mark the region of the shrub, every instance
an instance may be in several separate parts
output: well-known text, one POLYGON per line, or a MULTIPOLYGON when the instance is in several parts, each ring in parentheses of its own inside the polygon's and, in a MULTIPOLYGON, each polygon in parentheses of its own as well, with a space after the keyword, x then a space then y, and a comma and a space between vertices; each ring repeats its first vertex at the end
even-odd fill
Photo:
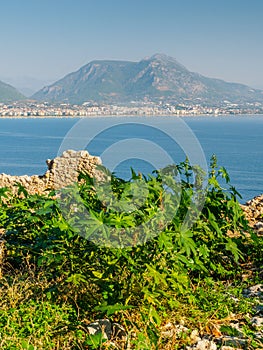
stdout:
POLYGON ((146 177, 133 172, 129 182, 112 175, 110 183, 112 197, 108 197, 109 188, 95 186, 94 179, 85 174, 80 175, 81 183, 63 191, 58 199, 54 199, 54 192, 47 195, 30 195, 22 188, 23 196, 11 196, 2 201, 1 220, 6 232, 7 262, 15 267, 27 264, 36 266, 40 270, 44 270, 49 279, 59 279, 60 283, 55 289, 57 293, 61 293, 70 286, 72 291, 82 300, 83 307, 121 304, 137 306, 146 301, 151 304, 161 304, 163 299, 171 300, 177 295, 189 293, 191 282, 202 277, 225 278, 238 272, 245 240, 243 234, 248 228, 237 199, 238 192, 230 185, 227 192, 219 183, 223 178, 228 185, 229 179, 226 169, 217 167, 215 156, 211 162, 209 178, 205 179, 201 169, 190 165, 187 160, 179 165, 174 165, 146 177), (139 187, 147 189, 145 200, 142 205, 136 198, 136 191, 139 187), (198 196, 205 196, 201 212, 196 200, 198 196), (191 225, 185 225, 185 216, 194 221, 191 225), (69 208, 74 208, 77 202, 77 211, 69 215, 69 208), (170 222, 165 222, 167 212, 172 214, 170 222), (93 243, 92 235, 96 235, 99 244, 93 243), (85 211, 90 214, 85 221, 85 211), (106 244, 110 241, 114 243, 112 247, 106 244), (131 190, 135 183, 140 185, 131 190))

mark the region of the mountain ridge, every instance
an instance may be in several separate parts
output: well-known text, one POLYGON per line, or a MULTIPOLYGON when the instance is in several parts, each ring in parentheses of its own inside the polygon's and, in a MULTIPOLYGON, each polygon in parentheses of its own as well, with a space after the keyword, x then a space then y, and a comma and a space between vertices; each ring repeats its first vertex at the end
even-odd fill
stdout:
POLYGON ((206 77, 198 73, 192 72, 174 58, 163 54, 156 54, 152 56, 144 58, 138 62, 110 60, 94 60, 81 67, 76 71, 68 74, 54 83, 45 87, 34 94, 32 98, 37 100, 51 102, 64 102, 74 104, 81 104, 88 101, 100 103, 117 104, 124 104, 133 101, 167 102, 178 103, 186 102, 191 103, 218 104, 225 100, 229 100, 234 103, 245 103, 263 102, 263 91, 249 87, 243 84, 226 82, 224 80, 206 77))
POLYGON ((16 88, 9 84, 5 83, 2 81, 0 81, 0 103, 7 103, 25 99, 25 96, 16 89, 16 88))

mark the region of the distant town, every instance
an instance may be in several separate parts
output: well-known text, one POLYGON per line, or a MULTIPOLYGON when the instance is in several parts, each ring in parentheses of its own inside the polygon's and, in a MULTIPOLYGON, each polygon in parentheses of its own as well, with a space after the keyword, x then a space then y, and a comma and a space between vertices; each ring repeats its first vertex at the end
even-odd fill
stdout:
POLYGON ((54 104, 46 102, 27 101, 8 103, 0 103, 0 117, 77 117, 100 116, 189 116, 212 115, 227 115, 250 114, 263 114, 263 104, 259 103, 247 103, 243 105, 234 104, 228 101, 223 101, 221 106, 212 107, 199 104, 183 104, 161 103, 156 104, 153 102, 131 102, 128 106, 120 105, 115 105, 99 104, 91 102, 86 102, 81 105, 63 103, 59 104, 54 104))

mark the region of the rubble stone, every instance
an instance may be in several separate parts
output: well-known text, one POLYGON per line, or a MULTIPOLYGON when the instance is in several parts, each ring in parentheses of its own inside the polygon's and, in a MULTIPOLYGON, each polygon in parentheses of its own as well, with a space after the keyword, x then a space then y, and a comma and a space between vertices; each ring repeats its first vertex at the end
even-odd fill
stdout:
POLYGON ((41 194, 49 190, 59 189, 67 186, 77 181, 80 172, 85 172, 92 176, 95 176, 96 170, 96 166, 101 164, 101 161, 99 157, 92 156, 86 151, 79 151, 69 150, 63 152, 62 156, 52 159, 47 159, 46 164, 47 162, 48 169, 44 175, 34 175, 30 176, 26 175, 20 176, 13 176, 5 174, 0 174, 0 187, 9 187, 13 193, 17 193, 20 185, 24 186, 28 193, 32 194, 36 193, 41 194))
POLYGON ((245 216, 249 223, 251 227, 255 230, 258 235, 262 235, 263 233, 263 194, 260 195, 250 200, 244 205, 241 205, 242 208, 244 212, 245 216))

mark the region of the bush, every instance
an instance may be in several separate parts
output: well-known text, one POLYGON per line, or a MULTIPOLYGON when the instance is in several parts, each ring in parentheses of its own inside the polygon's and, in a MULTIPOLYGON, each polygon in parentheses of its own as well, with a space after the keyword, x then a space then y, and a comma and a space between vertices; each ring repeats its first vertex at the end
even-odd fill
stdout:
POLYGON ((189 165, 188 161, 167 168, 148 177, 132 173, 131 181, 126 181, 113 176, 110 183, 113 198, 108 199, 108 190, 101 185, 94 186, 94 179, 85 174, 80 175, 81 184, 67 189, 60 194, 60 199, 54 199, 54 192, 47 195, 30 195, 23 189, 23 196, 11 196, 2 201, 1 220, 6 232, 7 262, 15 267, 27 264, 37 266, 38 270, 43 270, 50 279, 59 278, 60 282, 57 292, 74 285, 74 292, 85 289, 85 301, 89 300, 89 305, 101 305, 130 304, 135 306, 145 301, 156 304, 164 297, 170 299, 177 295, 188 293, 190 284, 201 277, 220 278, 237 274, 244 244, 244 232, 248 230, 247 224, 237 200, 237 193, 232 186, 227 192, 219 183, 219 179, 229 182, 228 174, 224 168, 217 168, 216 159, 212 158, 207 187, 205 187, 206 180, 201 170, 189 165), (147 195, 142 205, 136 202, 136 192, 130 190, 135 183, 140 185, 134 189, 147 188, 147 195), (204 196, 202 210, 199 214, 197 197, 204 196), (77 203, 78 210, 69 215, 70 209, 77 203), (169 222, 165 223, 167 213, 174 213, 169 222), (194 218, 192 225, 185 225, 185 218, 188 214, 188 222, 194 218), (124 208, 131 204, 135 206, 135 210, 124 208), (95 235, 99 244, 95 244, 91 238, 95 235), (117 246, 122 238, 126 246, 117 246), (63 215, 67 208, 68 221, 63 215), (90 214, 85 222, 85 211, 90 214), (113 247, 107 246, 108 242, 113 242, 113 247), (180 174, 180 183, 176 180, 180 174), (177 203, 177 208, 172 206, 177 203))
POLYGON ((258 265, 262 259, 262 239, 255 237, 249 228, 237 199, 239 194, 229 183, 229 177, 225 168, 218 168, 215 157, 212 157, 208 179, 199 167, 191 166, 187 160, 177 165, 173 165, 147 176, 132 172, 129 182, 111 175, 102 166, 101 173, 108 182, 97 182, 86 174, 80 174, 78 183, 57 193, 51 192, 45 195, 29 195, 23 187, 18 186, 18 195, 14 195, 6 188, 0 189, 0 220, 4 235, 6 254, 3 268, 4 278, 0 279, 1 304, 0 321, 0 343, 3 349, 74 349, 103 348, 99 338, 87 337, 86 324, 96 318, 104 316, 125 323, 138 338, 130 340, 134 349, 151 348, 168 349, 182 348, 191 342, 188 334, 175 339, 164 339, 159 331, 164 323, 185 321, 190 326, 213 331, 215 317, 226 319, 232 312, 247 315, 253 307, 251 303, 241 299, 237 303, 232 294, 240 299, 242 282, 242 268, 246 260, 258 265))

